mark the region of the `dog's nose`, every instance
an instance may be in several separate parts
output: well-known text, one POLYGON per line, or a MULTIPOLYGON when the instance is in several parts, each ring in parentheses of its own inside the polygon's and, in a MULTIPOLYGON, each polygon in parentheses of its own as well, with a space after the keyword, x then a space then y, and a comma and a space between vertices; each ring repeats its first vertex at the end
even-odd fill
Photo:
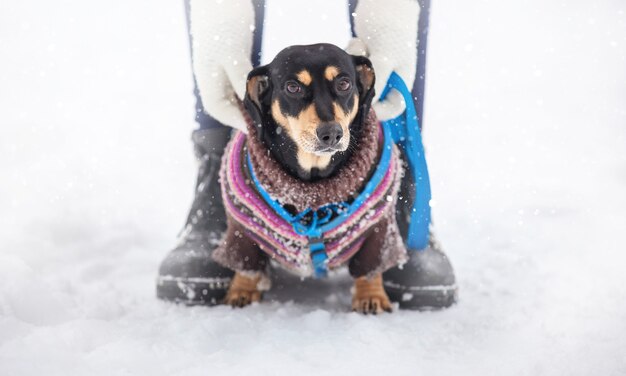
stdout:
POLYGON ((316 132, 319 141, 322 145, 327 147, 331 147, 335 145, 339 142, 343 135, 343 131, 340 125, 335 123, 331 123, 319 125, 316 132))

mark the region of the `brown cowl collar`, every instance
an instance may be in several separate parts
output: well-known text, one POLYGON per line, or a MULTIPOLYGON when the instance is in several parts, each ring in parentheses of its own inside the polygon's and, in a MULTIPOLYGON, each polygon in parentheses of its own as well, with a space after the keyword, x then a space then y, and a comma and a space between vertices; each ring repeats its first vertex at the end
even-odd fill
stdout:
POLYGON ((280 165, 271 155, 263 143, 258 140, 255 126, 246 115, 248 132, 247 143, 254 171, 259 181, 271 196, 283 205, 293 205, 299 213, 308 208, 316 209, 327 204, 347 201, 357 196, 359 192, 365 184, 365 180, 375 165, 380 147, 378 137, 379 132, 377 119, 372 109, 368 115, 362 129, 360 138, 356 143, 356 148, 344 165, 331 177, 313 182, 303 181, 289 174, 280 165))

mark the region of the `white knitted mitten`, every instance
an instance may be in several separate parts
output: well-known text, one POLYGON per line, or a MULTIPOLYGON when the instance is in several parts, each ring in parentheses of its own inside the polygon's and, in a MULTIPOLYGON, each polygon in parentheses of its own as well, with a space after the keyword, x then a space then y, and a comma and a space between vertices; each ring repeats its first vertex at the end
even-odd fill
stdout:
POLYGON ((238 99, 244 99, 247 74, 252 68, 251 60, 252 34, 254 27, 254 12, 251 0, 190 0, 190 25, 192 40, 192 53, 193 69, 203 106, 207 113, 222 123, 245 131, 245 122, 238 105, 238 99))
POLYGON ((358 38, 352 40, 347 49, 350 54, 369 56, 376 74, 376 96, 373 106, 379 119, 386 120, 400 115, 404 110, 406 105, 400 94, 394 90, 390 92, 384 101, 377 101, 393 70, 400 75, 409 87, 413 84, 416 72, 417 54, 417 33, 420 8, 417 0, 359 0, 356 9, 354 19, 355 32, 358 38))

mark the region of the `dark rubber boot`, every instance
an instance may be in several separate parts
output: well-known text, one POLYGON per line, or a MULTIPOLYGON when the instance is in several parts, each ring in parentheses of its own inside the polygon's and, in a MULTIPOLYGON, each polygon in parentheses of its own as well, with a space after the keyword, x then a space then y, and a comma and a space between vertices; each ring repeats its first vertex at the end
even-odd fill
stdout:
POLYGON ((220 185, 218 181, 221 159, 232 129, 225 128, 195 130, 192 135, 196 154, 200 163, 195 195, 179 245, 168 254, 161 264, 157 281, 157 297, 166 300, 190 304, 214 305, 220 303, 229 287, 233 272, 212 261, 211 254, 218 244, 226 228, 226 217, 222 201, 220 185))
MULTIPOLYGON (((401 309, 421 310, 446 308, 456 302, 458 291, 454 271, 450 262, 431 232, 429 246, 422 250, 408 250, 410 259, 402 268, 397 267, 389 270, 383 274, 383 282, 385 290, 392 301, 399 303, 401 309)), ((396 213, 400 232, 405 240, 407 237, 408 226, 415 190, 410 172, 407 168, 402 181, 396 213)))
POLYGON ((401 309, 423 310, 432 309, 439 309, 449 307, 457 301, 458 288, 456 284, 455 275, 451 265, 447 257, 443 252, 431 234, 430 244, 426 249, 418 251, 409 251, 410 260, 400 268, 397 267, 389 270, 383 274, 383 283, 385 290, 392 301, 399 303, 401 309))

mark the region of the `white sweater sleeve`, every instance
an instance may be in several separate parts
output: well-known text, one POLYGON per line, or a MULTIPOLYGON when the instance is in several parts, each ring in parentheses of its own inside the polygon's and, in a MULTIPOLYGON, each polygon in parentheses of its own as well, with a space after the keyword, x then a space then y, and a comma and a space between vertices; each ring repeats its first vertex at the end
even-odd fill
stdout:
MULTIPOLYGON (((375 87, 377 98, 382 92, 392 71, 398 73, 409 86, 413 83, 416 74, 417 52, 417 36, 420 8, 417 0, 359 0, 354 17, 355 32, 361 43, 354 41, 349 47, 349 51, 353 53, 359 53, 359 49, 368 56, 372 63, 376 74, 376 82, 375 87)), ((379 118, 384 119, 393 118, 404 111, 405 105, 400 95, 393 90, 383 102, 375 102, 374 107, 379 118)))
POLYGON ((242 99, 245 94, 245 86, 247 74, 252 68, 250 57, 252 45, 252 33, 254 29, 254 12, 251 0, 190 0, 190 25, 192 41, 192 58, 194 74, 204 109, 210 115, 222 123, 245 131, 245 123, 238 106, 238 99, 242 99))

